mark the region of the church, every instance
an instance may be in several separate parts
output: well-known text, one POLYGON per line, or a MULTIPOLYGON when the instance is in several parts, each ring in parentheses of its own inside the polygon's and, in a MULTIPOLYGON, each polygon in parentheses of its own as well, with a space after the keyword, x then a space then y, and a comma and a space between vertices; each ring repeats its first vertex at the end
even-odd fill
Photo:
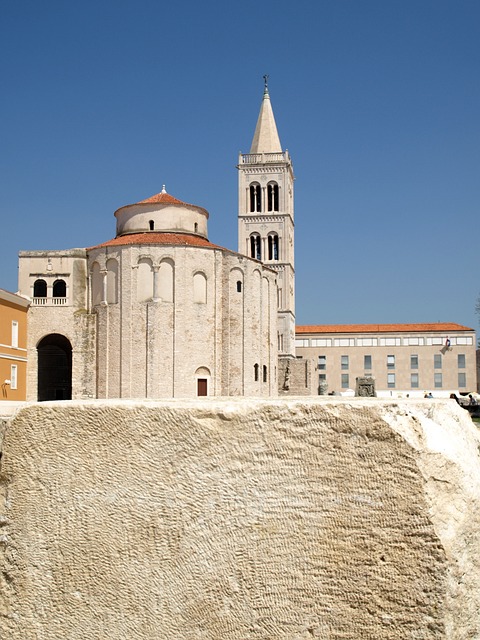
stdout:
POLYGON ((26 400, 44 400, 105 398, 179 398, 225 396, 270 397, 280 395, 311 395, 331 393, 354 396, 358 379, 375 379, 377 396, 423 396, 429 388, 439 397, 477 390, 475 330, 455 323, 375 325, 295 326, 294 213, 294 177, 291 156, 281 146, 265 77, 264 93, 250 151, 238 157, 238 252, 213 244, 208 240, 208 212, 200 206, 185 203, 163 189, 157 194, 116 210, 116 236, 94 247, 61 251, 21 251, 19 255, 19 294, 30 301, 28 317, 26 400))
POLYGON ((208 240, 208 212, 200 206, 184 203, 163 189, 158 194, 116 210, 116 236, 92 248, 19 252, 19 293, 31 300, 28 316, 27 379, 27 400, 106 398, 182 398, 200 396, 277 396, 279 375, 284 375, 286 361, 293 363, 295 352, 293 181, 293 168, 288 152, 282 150, 266 84, 250 152, 239 157, 239 237, 238 252, 215 245, 208 240))

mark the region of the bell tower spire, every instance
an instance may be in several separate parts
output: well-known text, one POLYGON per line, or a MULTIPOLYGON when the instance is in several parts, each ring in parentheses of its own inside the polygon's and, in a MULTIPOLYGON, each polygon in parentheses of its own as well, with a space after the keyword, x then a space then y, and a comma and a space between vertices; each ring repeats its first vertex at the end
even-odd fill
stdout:
POLYGON ((250 151, 250 154, 263 153, 280 153, 282 150, 270 99, 268 88, 268 75, 264 75, 264 94, 250 151))
POLYGON ((238 212, 239 234, 239 252, 261 261, 267 266, 277 272, 278 304, 278 346, 279 356, 295 357, 295 302, 294 279, 294 178, 292 161, 287 150, 283 151, 277 129, 269 94, 268 83, 268 75, 264 75, 264 91, 250 153, 239 155, 239 199, 238 212))

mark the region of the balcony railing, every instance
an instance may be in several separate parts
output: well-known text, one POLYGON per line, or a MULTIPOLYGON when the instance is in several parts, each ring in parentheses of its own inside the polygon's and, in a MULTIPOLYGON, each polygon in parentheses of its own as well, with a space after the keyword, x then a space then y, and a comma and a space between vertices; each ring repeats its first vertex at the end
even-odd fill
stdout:
POLYGON ((62 306, 67 305, 69 299, 65 297, 34 297, 32 300, 32 306, 62 306))
POLYGON ((289 162, 290 158, 287 150, 286 152, 268 153, 242 154, 240 154, 240 164, 249 164, 268 163, 289 162))

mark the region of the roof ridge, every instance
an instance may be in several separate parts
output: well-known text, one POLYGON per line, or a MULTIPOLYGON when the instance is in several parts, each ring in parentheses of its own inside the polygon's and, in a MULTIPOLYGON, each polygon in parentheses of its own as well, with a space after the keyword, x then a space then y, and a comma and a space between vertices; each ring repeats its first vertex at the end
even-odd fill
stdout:
POLYGON ((378 323, 317 325, 296 325, 296 333, 380 333, 414 331, 414 332, 425 331, 475 331, 472 328, 452 322, 436 322, 432 323, 378 323))

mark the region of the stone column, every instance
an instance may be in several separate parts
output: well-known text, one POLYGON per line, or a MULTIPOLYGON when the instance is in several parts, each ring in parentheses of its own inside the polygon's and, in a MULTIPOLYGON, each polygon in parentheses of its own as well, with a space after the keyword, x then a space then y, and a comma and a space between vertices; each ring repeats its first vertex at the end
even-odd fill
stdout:
POLYGON ((105 268, 104 270, 101 270, 102 278, 102 297, 101 304, 107 305, 107 276, 108 272, 105 268))
POLYGON ((160 299, 160 284, 159 271, 160 267, 158 266, 153 266, 153 301, 157 303, 160 299))

